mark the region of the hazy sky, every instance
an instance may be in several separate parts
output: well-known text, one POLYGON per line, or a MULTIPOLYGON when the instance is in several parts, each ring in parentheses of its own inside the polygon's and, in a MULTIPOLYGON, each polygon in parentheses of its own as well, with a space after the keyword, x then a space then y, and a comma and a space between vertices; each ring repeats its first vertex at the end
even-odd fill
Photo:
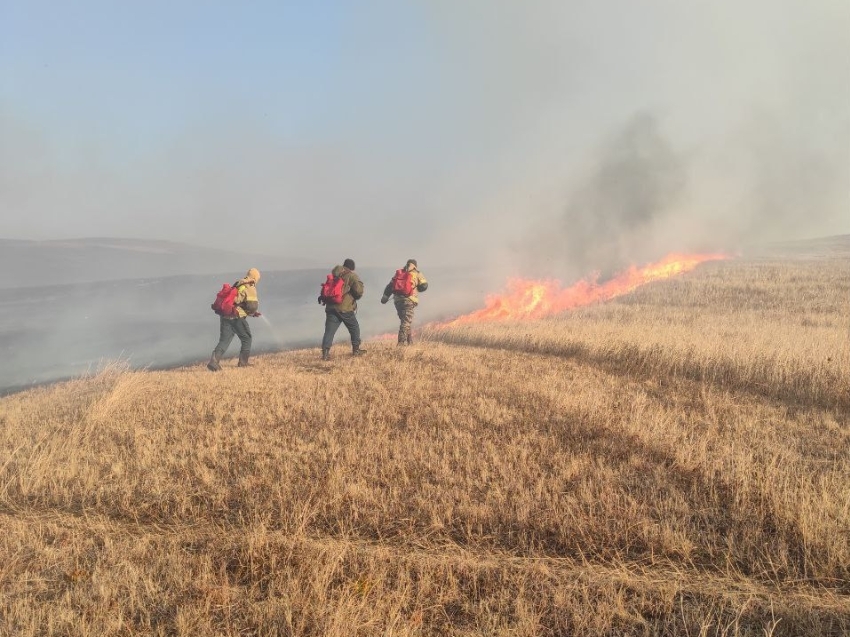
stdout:
POLYGON ((850 3, 845 0, 646 0, 509 0, 252 2, 106 1, 53 2, 0 0, 0 237, 40 239, 99 236, 169 239, 197 244, 335 260, 351 255, 364 265, 395 263, 414 255, 426 263, 459 263, 475 259, 532 267, 545 263, 578 268, 675 249, 734 249, 751 241, 850 232, 850 3))

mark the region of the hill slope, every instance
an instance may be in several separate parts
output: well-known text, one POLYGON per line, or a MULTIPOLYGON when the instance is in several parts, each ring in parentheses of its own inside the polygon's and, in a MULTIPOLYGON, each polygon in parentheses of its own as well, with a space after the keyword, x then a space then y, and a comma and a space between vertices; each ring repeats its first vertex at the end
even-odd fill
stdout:
POLYGON ((625 634, 844 635, 850 631, 850 399, 850 358, 845 337, 850 259, 712 263, 679 280, 650 285, 616 302, 536 323, 431 330, 411 349, 373 342, 366 358, 342 355, 325 365, 310 351, 259 356, 255 367, 212 374, 200 366, 160 372, 108 371, 98 376, 0 399, 0 617, 7 632, 23 635, 60 634, 503 635, 625 634))

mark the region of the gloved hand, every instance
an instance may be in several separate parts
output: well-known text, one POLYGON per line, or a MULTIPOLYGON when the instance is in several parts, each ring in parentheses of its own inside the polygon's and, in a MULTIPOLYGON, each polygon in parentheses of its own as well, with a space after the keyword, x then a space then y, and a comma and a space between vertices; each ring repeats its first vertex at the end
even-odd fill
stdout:
POLYGON ((325 305, 325 300, 323 296, 321 294, 318 298, 318 304, 323 305, 325 305))
POLYGON ((249 316, 256 317, 260 317, 263 315, 258 311, 257 311, 253 313, 249 316))
POLYGON ((388 296, 384 295, 381 298, 380 302, 383 304, 385 304, 388 302, 389 298, 388 296))

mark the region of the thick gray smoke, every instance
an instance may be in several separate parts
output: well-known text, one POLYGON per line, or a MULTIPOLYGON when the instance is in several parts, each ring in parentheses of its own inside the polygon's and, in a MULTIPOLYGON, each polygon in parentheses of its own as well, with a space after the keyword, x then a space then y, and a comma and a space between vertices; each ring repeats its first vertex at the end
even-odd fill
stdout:
POLYGON ((484 23, 473 35, 459 29, 454 49, 475 68, 474 86, 484 77, 495 98, 480 105, 484 127, 493 110, 512 122, 503 131, 507 137, 520 130, 491 181, 489 197, 465 219, 460 219, 447 244, 509 273, 572 277, 658 258, 668 252, 719 250, 744 253, 764 243, 850 232, 850 25, 850 4, 826 0, 807 3, 751 1, 734 5, 657 2, 541 3, 533 12, 496 0, 486 15, 464 5, 461 15, 473 14, 484 23), (487 65, 475 54, 465 53, 462 43, 494 54, 487 65), (499 86, 523 87, 517 95, 498 91, 499 86))
POLYGON ((651 258, 657 247, 647 244, 655 228, 673 214, 684 193, 687 175, 684 160, 665 141, 653 116, 644 113, 634 116, 602 149, 598 162, 587 179, 570 197, 562 214, 532 229, 527 252, 535 257, 529 265, 533 271, 543 271, 554 266, 561 270, 568 264, 581 272, 616 268, 624 264, 651 258))
POLYGON ((750 120, 726 137, 686 148, 676 147, 656 116, 645 112, 634 115, 589 157, 587 168, 576 172, 563 204, 529 225, 521 241, 516 244, 520 270, 538 276, 557 271, 562 276, 577 276, 594 271, 610 272, 631 264, 651 261, 673 251, 702 251, 745 252, 775 241, 815 237, 833 231, 850 230, 840 219, 850 219, 850 137, 846 149, 813 148, 808 140, 796 138, 774 120, 750 120))

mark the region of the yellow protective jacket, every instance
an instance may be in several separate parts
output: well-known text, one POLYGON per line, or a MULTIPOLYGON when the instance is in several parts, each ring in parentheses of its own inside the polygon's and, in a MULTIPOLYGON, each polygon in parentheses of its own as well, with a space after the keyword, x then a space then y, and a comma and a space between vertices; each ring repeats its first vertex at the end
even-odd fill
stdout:
POLYGON ((237 316, 232 318, 244 318, 258 311, 259 304, 256 287, 256 283, 253 279, 246 277, 238 281, 235 286, 238 290, 234 305, 237 316))
POLYGON ((425 291, 428 286, 428 282, 424 275, 412 263, 405 267, 411 274, 413 286, 413 291, 410 296, 406 296, 393 293, 393 280, 391 279, 384 291, 384 296, 387 297, 393 296, 395 302, 400 299, 407 299, 413 303, 418 305, 418 293, 425 291))

